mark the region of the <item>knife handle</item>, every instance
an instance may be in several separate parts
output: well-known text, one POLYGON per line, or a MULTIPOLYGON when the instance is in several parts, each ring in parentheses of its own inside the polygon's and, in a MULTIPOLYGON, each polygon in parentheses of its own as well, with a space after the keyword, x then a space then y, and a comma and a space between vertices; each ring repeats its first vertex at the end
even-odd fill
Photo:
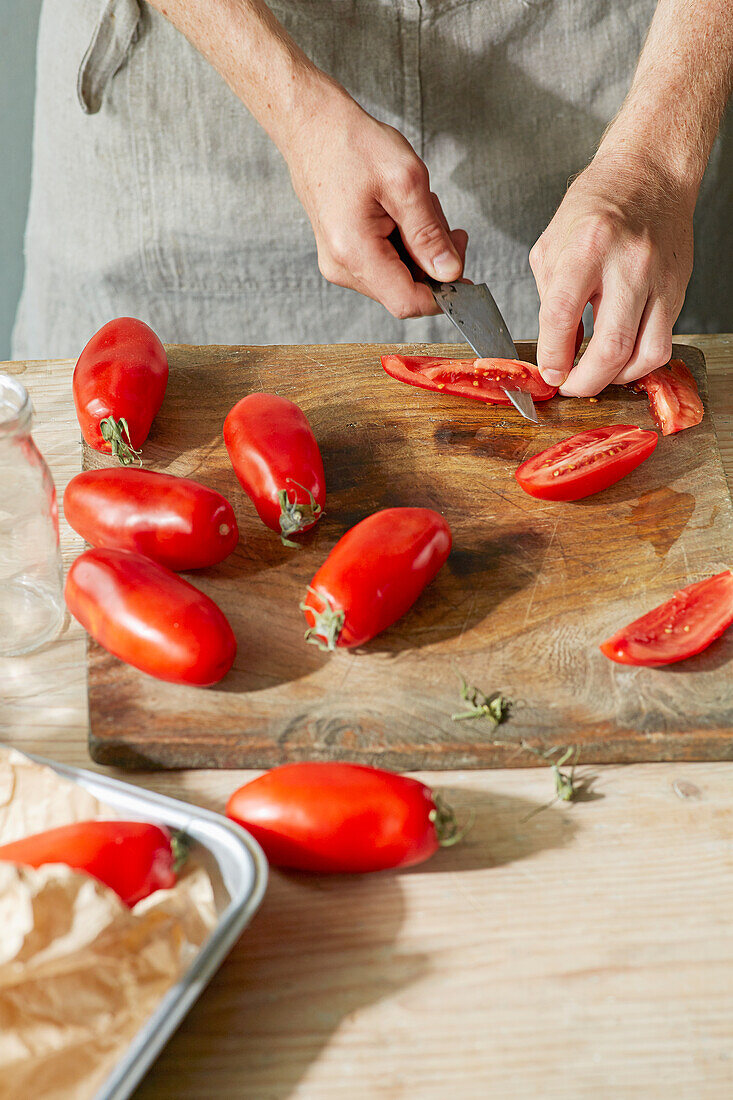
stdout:
POLYGON ((409 253, 402 239, 399 227, 395 227, 388 239, 395 249, 400 259, 405 265, 413 278, 415 282, 421 282, 426 284, 433 290, 440 288, 443 284, 429 276, 413 259, 409 253))

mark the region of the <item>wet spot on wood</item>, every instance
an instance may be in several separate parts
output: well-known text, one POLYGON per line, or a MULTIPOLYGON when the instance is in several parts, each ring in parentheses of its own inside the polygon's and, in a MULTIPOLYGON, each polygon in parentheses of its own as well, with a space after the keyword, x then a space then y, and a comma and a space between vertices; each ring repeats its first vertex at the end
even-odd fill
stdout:
POLYGON ((501 424, 481 427, 477 430, 443 424, 434 431, 434 439, 439 448, 457 450, 463 453, 472 453, 505 459, 517 463, 522 461, 528 450, 527 436, 508 431, 501 424))
POLYGON ((695 509, 695 499, 693 495, 676 491, 665 486, 643 494, 631 507, 630 518, 641 538, 650 542, 659 557, 664 557, 683 531, 695 509))

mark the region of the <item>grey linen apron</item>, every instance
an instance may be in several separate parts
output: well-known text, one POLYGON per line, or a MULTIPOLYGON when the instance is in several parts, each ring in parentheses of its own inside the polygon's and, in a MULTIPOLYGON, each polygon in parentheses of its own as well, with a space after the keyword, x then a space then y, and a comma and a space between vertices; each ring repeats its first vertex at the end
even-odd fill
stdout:
MULTIPOLYGON (((91 334, 110 317, 128 314, 146 319, 166 342, 259 343, 432 340, 451 339, 454 331, 444 317, 396 321, 379 304, 327 283, 319 274, 313 236, 279 153, 222 79, 166 19, 139 0, 45 0, 39 32, 32 190, 26 236, 26 276, 12 343, 14 358, 75 357, 91 334)), ((571 176, 583 168, 626 93, 655 5, 652 0, 281 0, 271 0, 271 9, 313 60, 342 83, 369 112, 400 129, 425 161, 450 222, 470 231, 467 274, 488 282, 517 339, 536 336, 538 300, 527 251, 552 217, 571 176)), ((679 330, 708 331, 731 328, 733 267, 715 261, 733 250, 731 126, 715 147, 697 214, 697 263, 679 330)))

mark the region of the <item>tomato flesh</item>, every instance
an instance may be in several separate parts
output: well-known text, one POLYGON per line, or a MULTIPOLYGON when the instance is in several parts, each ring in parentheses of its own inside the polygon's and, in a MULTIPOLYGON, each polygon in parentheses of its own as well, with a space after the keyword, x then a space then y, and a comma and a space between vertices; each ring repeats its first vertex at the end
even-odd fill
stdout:
POLYGON ((391 508, 372 514, 352 528, 340 539, 314 577, 302 606, 307 622, 306 640, 328 649, 360 646, 386 629, 406 613, 446 561, 451 548, 452 536, 447 522, 436 511, 420 508, 391 508))
POLYGON ((651 414, 665 436, 699 424, 703 417, 704 408, 698 392, 696 381, 688 368, 682 360, 673 359, 667 366, 659 368, 631 384, 634 390, 646 392, 649 398, 651 414))
POLYGON ((25 837, 0 847, 0 861, 36 868, 49 864, 62 864, 92 876, 116 892, 125 905, 131 907, 157 890, 171 888, 176 882, 175 858, 169 833, 159 826, 137 821, 103 821, 93 820, 70 824, 25 837))
POLYGON ((235 791, 227 803, 226 814, 252 833, 273 865, 320 873, 363 873, 413 865, 429 858, 441 844, 435 824, 437 809, 431 790, 415 779, 370 767, 346 763, 296 763, 275 768, 235 791))
POLYGON ((656 446, 658 439, 657 433, 630 425, 612 425, 588 430, 558 443, 522 463, 515 472, 515 478, 525 492, 540 499, 564 501, 577 500, 605 489, 625 476, 647 459, 656 446))
POLYGON ((542 378, 536 365, 517 360, 499 359, 452 359, 436 357, 389 354, 381 357, 382 367, 391 377, 414 386, 494 404, 507 405, 511 404, 502 387, 521 390, 530 394, 537 401, 547 400, 557 394, 557 387, 550 386, 542 378))
POLYGON ((148 558, 127 550, 102 548, 85 551, 74 561, 67 577, 65 595, 68 609, 94 639, 115 656, 146 673, 166 681, 203 687, 217 683, 229 670, 236 654, 236 642, 229 623, 221 610, 209 597, 179 576, 148 558))
POLYGON ((82 472, 70 480, 64 495, 64 512, 68 523, 92 546, 132 550, 145 555, 174 571, 199 569, 219 563, 232 552, 238 541, 238 527, 232 507, 221 494, 190 479, 136 468, 109 468, 82 472))
POLYGON ((703 651, 733 623, 733 573, 729 570, 679 590, 672 598, 631 623, 599 646, 606 657, 618 663, 638 666, 657 667, 686 659, 703 651))

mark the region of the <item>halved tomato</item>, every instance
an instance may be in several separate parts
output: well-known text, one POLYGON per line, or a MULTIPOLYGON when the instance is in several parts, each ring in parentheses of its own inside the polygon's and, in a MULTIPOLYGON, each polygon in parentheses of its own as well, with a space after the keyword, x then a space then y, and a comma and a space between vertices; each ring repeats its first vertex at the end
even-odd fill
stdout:
POLYGON ((704 413, 703 405, 698 393, 696 381, 688 368, 681 359, 672 359, 666 367, 658 368, 645 377, 637 380, 630 386, 637 392, 646 392, 649 398, 651 414, 665 436, 698 424, 702 420, 704 413))
POLYGON ((588 430, 560 442, 522 463, 514 474, 519 484, 528 494, 541 499, 567 501, 577 500, 605 489, 629 473, 650 456, 658 441, 657 432, 628 425, 612 425, 588 430))
POLYGON ((517 360, 501 359, 451 359, 436 357, 389 354, 381 357, 382 366, 390 376, 402 382, 418 387, 499 405, 511 405, 502 387, 521 390, 530 394, 535 401, 545 401, 557 394, 557 388, 549 385, 543 380, 536 365, 517 360))
POLYGON ((733 623, 733 573, 729 570, 692 584, 676 592, 673 597, 623 628, 600 646, 604 655, 615 662, 629 665, 655 667, 683 660, 703 651, 733 623))

